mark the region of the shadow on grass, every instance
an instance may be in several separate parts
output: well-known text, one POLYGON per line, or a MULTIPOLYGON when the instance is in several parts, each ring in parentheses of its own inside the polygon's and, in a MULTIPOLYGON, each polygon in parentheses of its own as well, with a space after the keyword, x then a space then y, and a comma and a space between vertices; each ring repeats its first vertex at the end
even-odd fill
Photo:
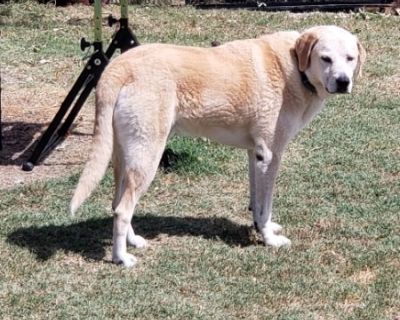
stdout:
POLYGON ((13 165, 22 165, 23 161, 26 160, 33 150, 34 144, 32 144, 34 137, 38 132, 42 130, 44 124, 33 123, 15 122, 2 122, 2 144, 3 148, 0 154, 0 166, 13 165))
MULTIPOLYGON (((112 218, 102 218, 98 219, 93 219, 65 226, 57 226, 53 225, 40 227, 31 227, 18 229, 8 235, 8 242, 18 246, 27 248, 36 255, 37 259, 43 261, 47 260, 59 250, 81 254, 81 255, 88 259, 101 260, 105 257, 106 247, 111 246, 112 232, 112 218)), ((172 236, 197 236, 218 241, 223 241, 231 246, 241 246, 243 247, 253 245, 254 241, 251 236, 252 228, 248 226, 239 225, 225 218, 202 218, 144 215, 143 215, 134 217, 135 228, 135 232, 150 240, 155 238, 161 234, 166 234, 172 236)))
MULTIPOLYGON (((43 133, 39 135, 37 134, 47 128, 49 124, 22 122, 3 122, 1 125, 2 132, 1 133, 2 148, 0 154, 0 166, 16 165, 20 166, 29 158, 36 147, 43 133)), ((75 136, 86 136, 91 134, 87 134, 74 131, 72 126, 71 134, 75 136)), ((42 154, 41 161, 53 150, 51 149, 42 154)))

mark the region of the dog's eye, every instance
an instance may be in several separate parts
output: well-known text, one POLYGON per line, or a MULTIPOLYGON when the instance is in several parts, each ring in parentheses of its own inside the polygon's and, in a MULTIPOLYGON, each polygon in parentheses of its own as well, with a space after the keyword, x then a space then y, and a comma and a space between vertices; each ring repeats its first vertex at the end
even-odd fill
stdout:
POLYGON ((352 56, 347 56, 347 61, 351 62, 352 61, 354 60, 354 57, 352 56))
POLYGON ((332 59, 330 57, 326 56, 322 56, 321 59, 325 62, 331 64, 332 63, 332 59))

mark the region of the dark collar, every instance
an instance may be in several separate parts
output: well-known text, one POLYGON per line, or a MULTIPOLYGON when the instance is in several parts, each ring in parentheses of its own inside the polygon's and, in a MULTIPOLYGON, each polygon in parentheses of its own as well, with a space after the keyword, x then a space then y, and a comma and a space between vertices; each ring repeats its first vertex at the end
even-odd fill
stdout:
POLYGON ((315 87, 309 80, 305 72, 299 71, 300 72, 301 80, 302 83, 311 93, 316 94, 317 92, 315 87))

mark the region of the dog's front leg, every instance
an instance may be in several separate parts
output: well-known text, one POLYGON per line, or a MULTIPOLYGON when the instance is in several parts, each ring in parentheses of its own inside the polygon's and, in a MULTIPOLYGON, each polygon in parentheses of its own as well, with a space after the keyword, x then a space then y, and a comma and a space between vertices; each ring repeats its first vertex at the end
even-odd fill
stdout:
POLYGON ((280 225, 271 221, 272 215, 272 202, 274 186, 280 163, 280 156, 274 154, 267 148, 265 144, 261 144, 256 147, 255 154, 255 168, 254 172, 255 182, 255 206, 253 209, 254 224, 258 230, 262 235, 265 244, 277 247, 291 244, 291 241, 287 238, 281 235, 275 234, 282 229, 280 225))
POLYGON ((249 180, 250 198, 248 210, 253 212, 253 217, 254 219, 254 215, 256 203, 256 192, 255 171, 256 159, 255 154, 253 150, 248 150, 248 160, 249 180))

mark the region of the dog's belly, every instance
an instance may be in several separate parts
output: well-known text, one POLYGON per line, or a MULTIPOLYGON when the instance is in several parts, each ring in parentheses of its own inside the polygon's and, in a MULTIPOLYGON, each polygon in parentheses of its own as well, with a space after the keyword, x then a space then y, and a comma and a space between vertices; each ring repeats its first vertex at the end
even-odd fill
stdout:
POLYGON ((177 123, 173 129, 173 134, 195 137, 206 137, 212 140, 223 144, 228 145, 239 148, 247 149, 251 149, 255 146, 252 138, 247 128, 240 127, 226 128, 220 127, 195 125, 191 124, 189 125, 186 123, 177 123))

